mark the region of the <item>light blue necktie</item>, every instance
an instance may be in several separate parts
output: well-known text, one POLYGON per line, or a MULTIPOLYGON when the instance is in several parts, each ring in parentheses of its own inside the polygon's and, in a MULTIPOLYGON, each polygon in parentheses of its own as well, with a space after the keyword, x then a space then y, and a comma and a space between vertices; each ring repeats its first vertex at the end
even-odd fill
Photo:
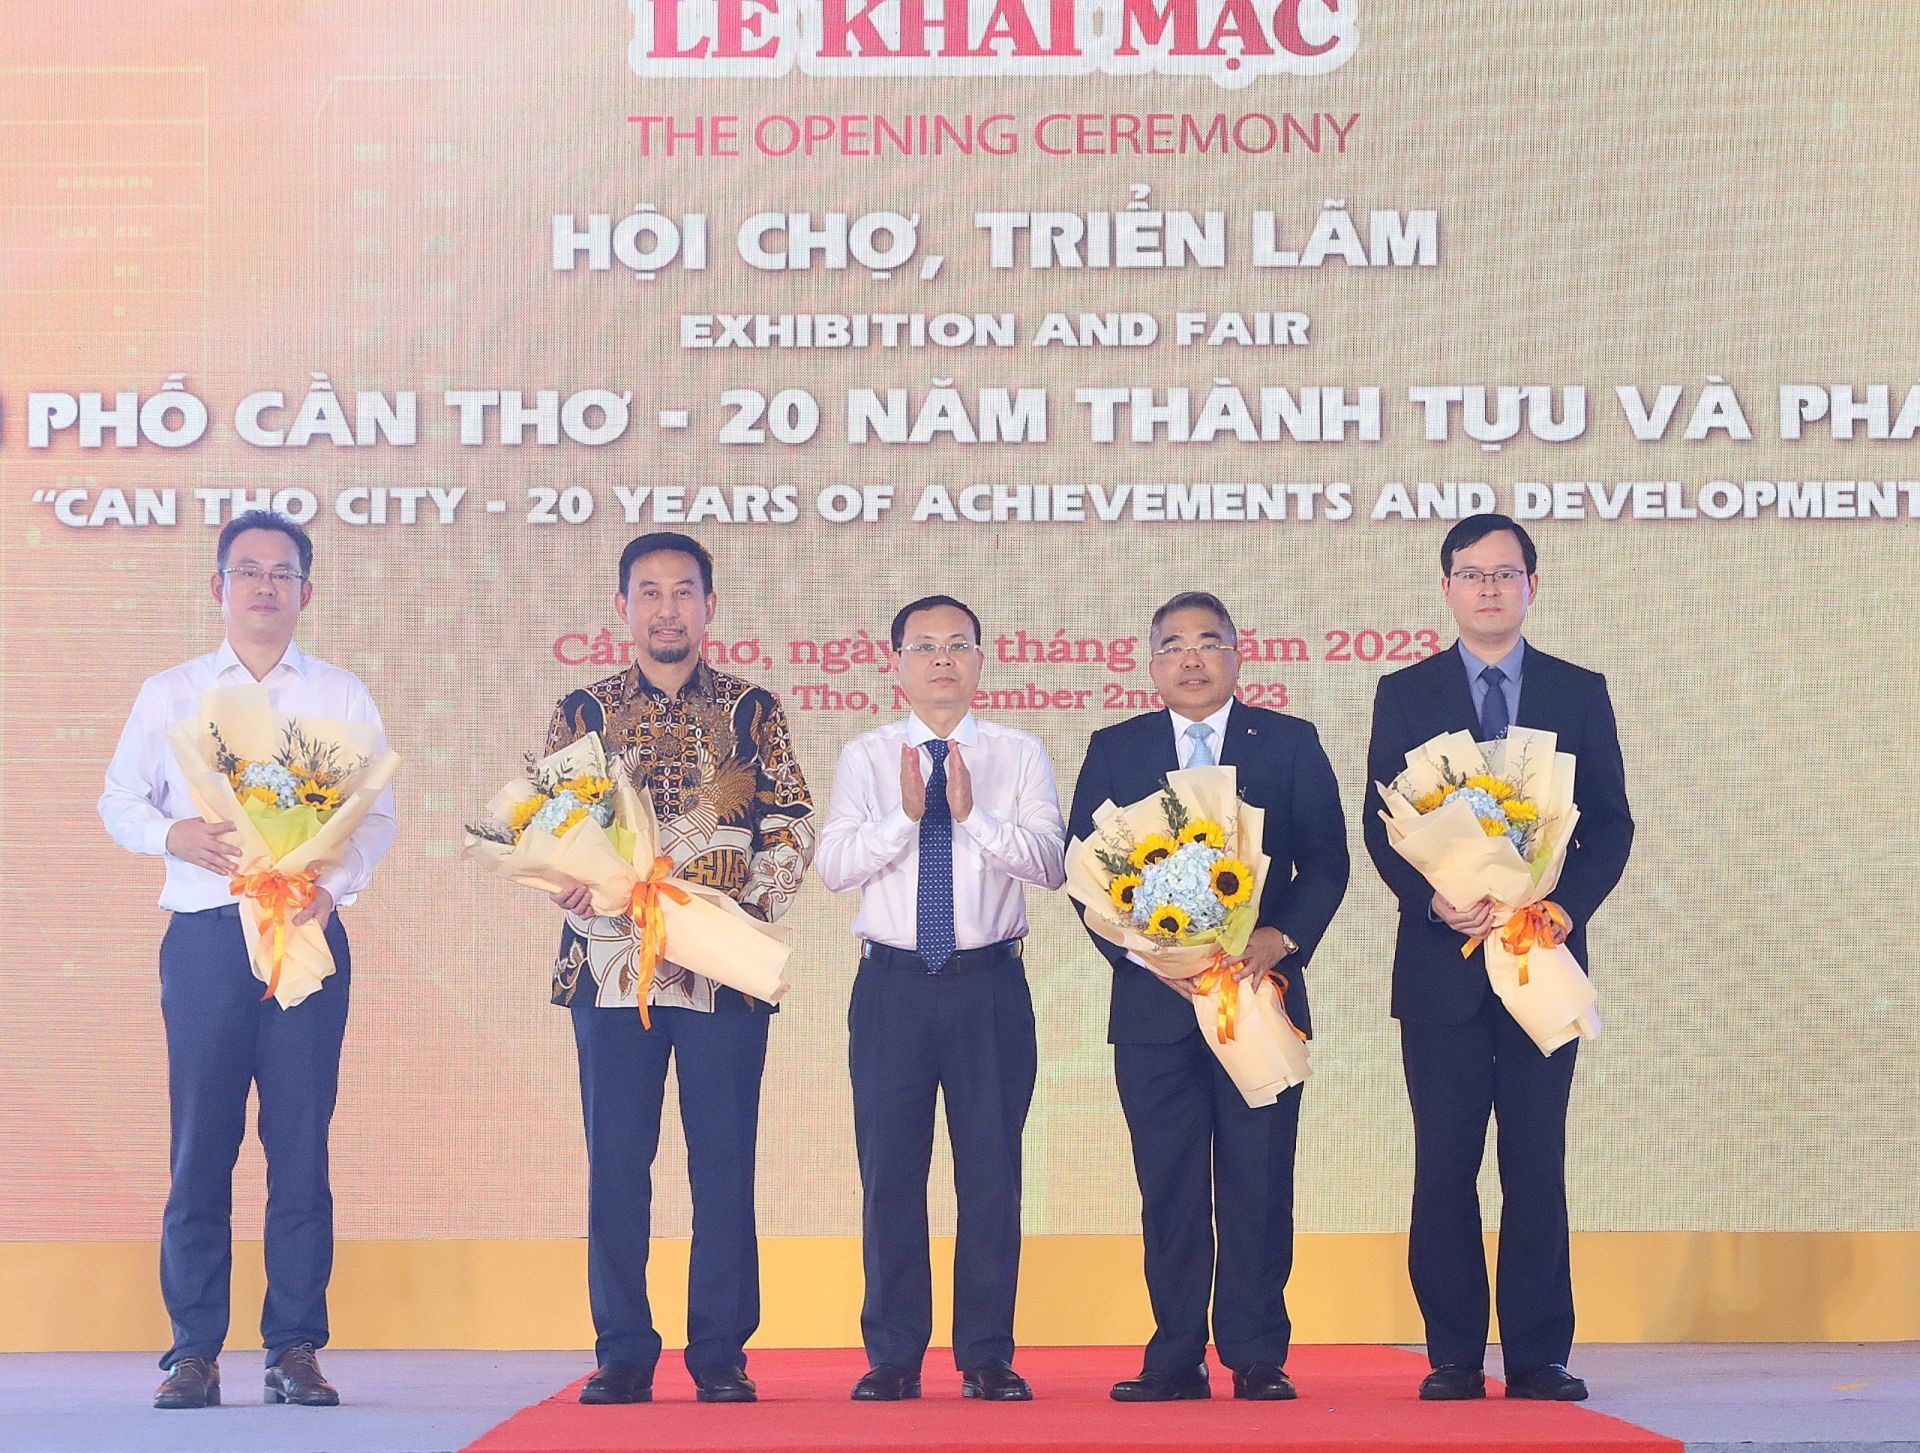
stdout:
POLYGON ((1188 767, 1198 767, 1216 765, 1216 759, 1210 744, 1212 729, 1207 722, 1196 722, 1189 725, 1185 734, 1193 744, 1188 767))
POLYGON ((925 743, 934 763, 926 785, 925 806, 919 825, 916 951, 931 974, 941 972, 955 952, 956 942, 953 895, 953 822, 947 798, 946 760, 950 744, 940 739, 925 743))

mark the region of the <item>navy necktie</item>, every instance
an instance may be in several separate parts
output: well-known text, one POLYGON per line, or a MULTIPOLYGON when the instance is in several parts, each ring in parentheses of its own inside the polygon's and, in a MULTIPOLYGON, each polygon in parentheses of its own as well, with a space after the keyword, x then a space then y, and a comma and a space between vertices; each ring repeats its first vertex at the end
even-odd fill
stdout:
POLYGON ((1486 689, 1480 712, 1481 739, 1490 742, 1504 738, 1509 730, 1510 718, 1504 688, 1505 676, 1498 666, 1489 665, 1480 674, 1479 680, 1486 689))
POLYGON ((953 825, 947 798, 946 760, 950 746, 946 741, 932 740, 926 744, 934 764, 926 785, 926 804, 919 826, 918 885, 916 927, 916 951, 931 973, 941 972, 956 949, 953 895, 952 837, 953 825))

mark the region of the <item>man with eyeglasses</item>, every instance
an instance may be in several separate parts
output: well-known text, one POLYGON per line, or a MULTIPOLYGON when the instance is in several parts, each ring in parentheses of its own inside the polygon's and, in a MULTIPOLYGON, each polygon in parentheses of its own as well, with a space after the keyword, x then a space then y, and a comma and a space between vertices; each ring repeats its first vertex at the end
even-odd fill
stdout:
MULTIPOLYGON (((1192 987, 1163 979, 1111 944, 1089 935, 1113 969, 1109 1039, 1141 1193, 1146 1280, 1155 1323, 1139 1375, 1113 1385, 1115 1401, 1175 1401, 1210 1397, 1206 1357, 1209 1329, 1238 1399, 1289 1400, 1298 1394, 1285 1368, 1292 1332, 1283 1297, 1292 1262, 1294 1157, 1302 1090, 1298 1085, 1264 1108, 1248 1107, 1203 1038, 1191 1007, 1192 987)), ((1304 973, 1344 894, 1351 866, 1335 774, 1313 727, 1303 719, 1237 702, 1238 635, 1226 606, 1214 594, 1177 594, 1153 615, 1148 638, 1151 677, 1167 709, 1137 716, 1093 734, 1074 794, 1069 831, 1087 838, 1100 803, 1131 804, 1156 793, 1172 770, 1217 764, 1235 767, 1241 800, 1265 810, 1263 847, 1271 862, 1255 929, 1234 974, 1242 981, 1278 976, 1289 1018, 1304 1033, 1311 1032, 1304 973)))
MULTIPOLYGON (((1586 1384, 1566 1370, 1574 1329, 1564 1168, 1567 1112, 1578 1040, 1544 1057, 1491 991, 1482 949, 1462 958, 1462 938, 1480 940, 1493 929, 1493 903, 1451 904, 1393 849, 1372 800, 1363 814, 1365 843, 1379 873, 1400 903, 1391 995, 1414 1122, 1416 1156, 1408 1268, 1425 1323, 1431 1370, 1419 1388, 1423 1401, 1484 1398, 1489 1298, 1477 1186, 1490 1114, 1497 1118, 1502 1207, 1496 1298, 1508 1398, 1573 1401, 1587 1398, 1586 1384)), ((1502 738, 1513 724, 1556 732, 1558 750, 1575 755, 1579 826, 1554 897, 1573 919, 1568 949, 1586 967, 1585 926, 1623 874, 1633 835, 1615 719, 1604 677, 1538 650, 1523 638, 1523 623, 1538 591, 1537 549, 1524 527, 1502 514, 1484 514, 1456 523, 1441 545, 1442 593, 1460 631, 1455 647, 1383 678, 1377 687, 1369 752, 1368 783, 1393 781, 1409 752, 1444 731, 1465 730, 1484 741, 1502 738)))
POLYGON ((220 1404, 219 1356, 229 1325, 232 1171, 244 1136, 249 1089, 259 1090, 258 1130, 269 1171, 264 1229, 267 1287, 262 1313, 266 1402, 332 1406, 340 1400, 319 1369, 316 1352, 328 1342, 326 1294, 334 1254, 327 1146, 352 978, 348 940, 335 909, 351 905, 394 840, 397 826, 389 787, 352 837, 339 867, 320 876, 313 900, 292 922, 321 921, 337 970, 322 989, 289 1010, 262 996, 254 976, 230 879, 238 858, 231 825, 203 822, 165 739, 167 730, 194 713, 205 690, 259 682, 280 713, 382 726, 373 702, 358 677, 304 653, 292 643, 298 618, 311 599, 312 542, 303 527, 278 512, 254 511, 236 516, 220 533, 210 590, 227 630, 220 649, 150 677, 142 686, 108 768, 99 811, 115 841, 131 852, 166 858, 161 905, 173 914, 160 950, 160 1000, 167 1045, 171 1130, 171 1180, 162 1229, 161 1285, 173 1332, 154 1406, 173 1410, 220 1404))
POLYGON ((1012 1366, 1014 1309, 1021 1240, 1021 1141, 1038 1068, 1034 1016, 1022 958, 1025 886, 1056 890, 1064 881, 1064 829, 1049 758, 1035 736, 981 720, 970 709, 982 673, 980 620, 962 601, 938 594, 908 603, 891 622, 891 646, 909 716, 855 738, 840 754, 815 864, 828 889, 861 892, 853 929, 863 946, 849 1011, 849 1053, 858 1159, 863 1187, 864 1341, 871 1368, 852 1389, 855 1401, 893 1401, 920 1397, 922 1360, 932 1334, 932 1306, 927 1194, 937 1092, 945 1097, 958 1214, 954 1272, 953 1351, 965 1398, 1025 1402, 1032 1390, 1012 1366))

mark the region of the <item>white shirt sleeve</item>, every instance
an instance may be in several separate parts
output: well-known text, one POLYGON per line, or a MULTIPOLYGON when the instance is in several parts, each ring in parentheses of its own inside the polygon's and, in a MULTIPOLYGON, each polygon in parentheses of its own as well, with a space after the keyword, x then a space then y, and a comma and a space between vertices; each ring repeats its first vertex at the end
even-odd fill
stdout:
POLYGON ((1066 833, 1049 758, 1036 740, 1021 741, 1014 807, 1011 817, 1000 817, 977 802, 966 819, 956 825, 972 839, 982 855, 1018 881, 1049 889, 1058 889, 1064 882, 1064 853, 1066 833))
POLYGON ((150 678, 141 688, 106 771, 105 789, 97 804, 100 815, 113 839, 127 851, 145 855, 165 855, 167 837, 177 819, 168 817, 155 803, 165 789, 168 748, 164 739, 168 723, 162 689, 150 678))
POLYGON ((836 765, 825 818, 813 864, 824 886, 835 892, 861 888, 894 863, 916 839, 917 826, 899 805, 884 806, 870 754, 859 740, 844 747, 836 765))

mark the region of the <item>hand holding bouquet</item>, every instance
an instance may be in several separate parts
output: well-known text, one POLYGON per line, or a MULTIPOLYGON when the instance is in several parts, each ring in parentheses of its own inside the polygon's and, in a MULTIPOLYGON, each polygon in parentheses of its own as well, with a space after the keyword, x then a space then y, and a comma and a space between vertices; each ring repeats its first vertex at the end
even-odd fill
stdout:
POLYGON ((599 734, 593 732, 546 758, 528 757, 523 775, 504 786, 486 806, 481 822, 468 825, 463 854, 519 884, 557 894, 585 886, 596 914, 629 921, 635 950, 597 986, 596 1003, 604 1006, 634 1004, 649 1027, 648 991, 662 959, 766 1002, 777 1002, 788 990, 782 972, 789 952, 784 930, 754 918, 721 890, 674 877, 675 862, 660 851, 660 832, 649 796, 635 789, 624 769, 610 762, 599 734))
MULTIPOLYGON (((1575 757, 1558 751, 1555 733, 1515 726, 1500 742, 1477 743, 1465 732, 1442 734, 1406 755, 1406 768, 1391 785, 1376 785, 1386 806, 1382 814, 1391 844, 1447 901, 1464 906, 1488 898, 1495 904, 1494 931, 1485 940, 1488 979, 1509 1011, 1545 1055, 1577 1037, 1593 1039, 1600 1031, 1595 989, 1563 944, 1572 926, 1564 910, 1548 899, 1560 876, 1580 813, 1573 800, 1575 757)), ((1461 949, 1466 956, 1482 941, 1470 938, 1461 949)))
POLYGON ((1250 1106, 1266 1105, 1310 1074, 1305 1041, 1287 1017, 1271 977, 1244 986, 1232 972, 1253 931, 1270 861, 1261 849, 1265 811, 1239 801, 1235 768, 1209 765, 1170 773, 1162 793, 1122 809, 1107 801, 1096 810, 1092 838, 1070 842, 1066 855, 1067 893, 1083 906, 1088 929, 1131 954, 1164 979, 1192 981, 1194 1011, 1209 1044, 1250 1106))
POLYGON ((377 750, 376 732, 369 726, 311 718, 296 718, 273 711, 266 687, 253 685, 204 692, 196 715, 170 728, 167 741, 185 776, 191 797, 206 822, 232 824, 240 854, 229 887, 241 900, 241 921, 254 971, 266 986, 264 995, 291 1009, 320 987, 335 968, 321 922, 294 923, 290 920, 313 900, 319 875, 339 864, 352 835, 398 770, 398 756, 377 750))

